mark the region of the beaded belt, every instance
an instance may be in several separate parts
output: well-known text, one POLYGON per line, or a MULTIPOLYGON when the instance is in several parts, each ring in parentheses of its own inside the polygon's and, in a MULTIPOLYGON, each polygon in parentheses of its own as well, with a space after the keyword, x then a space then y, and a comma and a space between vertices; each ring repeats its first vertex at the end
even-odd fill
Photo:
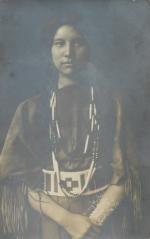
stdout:
MULTIPOLYGON (((88 173, 89 170, 82 170, 84 171, 71 172, 61 171, 60 174, 60 178, 61 182, 66 189, 68 191, 75 194, 80 194, 81 191, 84 186, 88 173)), ((43 168, 44 180, 44 190, 47 195, 56 196, 66 196, 63 192, 58 180, 56 171, 51 171, 44 169, 43 168)), ((108 184, 98 188, 92 190, 88 188, 86 190, 82 195, 92 195, 96 193, 101 192, 107 189, 109 185, 108 184)))

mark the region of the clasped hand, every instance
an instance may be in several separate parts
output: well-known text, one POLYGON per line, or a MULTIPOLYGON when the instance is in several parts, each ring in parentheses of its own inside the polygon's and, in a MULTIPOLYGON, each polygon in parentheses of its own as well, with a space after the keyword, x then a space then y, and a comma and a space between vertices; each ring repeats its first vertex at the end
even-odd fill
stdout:
POLYGON ((40 194, 41 202, 39 198, 39 193, 30 189, 29 190, 28 195, 28 199, 30 204, 35 210, 40 212, 41 208, 42 209, 42 213, 55 221, 66 230, 68 234, 73 238, 71 239, 83 239, 85 235, 89 235, 91 239, 97 238, 93 235, 98 235, 100 230, 99 228, 92 224, 92 223, 88 217, 80 214, 76 214, 69 211, 61 207, 50 198, 50 197, 43 193, 40 194), (56 218, 56 212, 55 214, 55 218, 53 218, 54 213, 51 213, 50 207, 55 207, 55 212, 57 209, 58 213, 58 218, 61 213, 61 220, 60 220, 56 218), (42 203, 44 202, 48 202, 46 204, 42 203))

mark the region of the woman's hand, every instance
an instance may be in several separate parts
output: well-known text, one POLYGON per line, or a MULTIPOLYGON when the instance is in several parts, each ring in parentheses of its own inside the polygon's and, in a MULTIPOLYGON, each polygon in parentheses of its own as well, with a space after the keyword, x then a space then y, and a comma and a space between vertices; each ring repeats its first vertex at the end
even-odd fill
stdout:
POLYGON ((40 202, 41 204, 40 199, 41 201, 40 195, 37 191, 33 190, 32 190, 28 188, 28 200, 29 202, 31 207, 35 210, 39 212, 40 212, 41 209, 40 202))
POLYGON ((90 222, 88 217, 78 214, 69 213, 71 214, 68 217, 68 221, 67 219, 64 225, 64 229, 71 235, 73 239, 80 239, 84 237, 87 232, 88 232, 92 225, 90 222))
MULTIPOLYGON (((63 226, 65 230, 69 233, 70 236, 76 239, 84 238, 82 237, 87 233, 90 228, 92 224, 90 222, 89 218, 85 216, 83 216, 79 214, 74 214, 68 211, 65 211, 61 220, 60 219, 59 225, 63 226)), ((39 193, 33 190, 29 189, 28 192, 28 199, 30 204, 32 208, 39 212, 42 210, 42 214, 43 213, 53 219, 52 215, 48 215, 49 209, 52 205, 53 201, 51 201, 50 197, 49 197, 43 193, 40 193, 40 197, 39 198, 39 193), (46 201, 46 206, 45 204, 46 201), (40 201, 41 199, 41 203, 40 201)), ((57 214, 56 211, 57 211, 56 209, 53 213, 53 215, 58 215, 59 218, 59 210, 57 214)), ((54 219, 56 222, 58 221, 54 219)))
POLYGON ((99 232, 98 226, 97 228, 91 223, 89 218, 80 214, 75 214, 68 211, 59 205, 55 202, 48 196, 42 192, 38 192, 34 190, 29 189, 28 192, 28 200, 32 208, 37 211, 40 212, 42 211, 43 214, 51 219, 52 219, 66 230, 70 236, 74 239, 79 239, 83 238, 86 234, 91 238, 96 238, 92 235, 98 235, 98 230, 99 232))
POLYGON ((91 226, 92 225, 88 217, 79 214, 75 214, 68 211, 59 205, 55 202, 48 196, 45 194, 41 192, 40 193, 34 190, 29 189, 28 192, 28 200, 32 208, 37 211, 40 212, 42 211, 42 213, 51 219, 55 221, 67 231, 70 236, 76 239, 84 238, 82 237, 87 233, 91 226))

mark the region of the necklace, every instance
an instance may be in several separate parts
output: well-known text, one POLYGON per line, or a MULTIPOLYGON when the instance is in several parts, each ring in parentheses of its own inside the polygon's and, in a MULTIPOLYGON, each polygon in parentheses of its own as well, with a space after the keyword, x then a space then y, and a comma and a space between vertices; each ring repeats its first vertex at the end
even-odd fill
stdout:
POLYGON ((83 156, 84 158, 89 149, 89 142, 92 142, 92 148, 90 153, 91 155, 91 161, 86 180, 84 186, 83 186, 81 191, 77 194, 74 193, 66 189, 64 183, 61 179, 60 174, 60 170, 59 163, 56 157, 57 149, 60 139, 63 140, 59 124, 59 122, 56 115, 57 103, 56 91, 54 89, 51 91, 50 102, 50 107, 51 117, 49 127, 49 133, 51 148, 51 156, 53 163, 54 170, 56 173, 57 179, 61 189, 64 194, 69 197, 77 197, 84 193, 88 186, 90 181, 94 174, 95 173, 97 160, 99 159, 99 150, 100 128, 100 123, 98 122, 96 105, 95 100, 95 94, 93 86, 91 86, 90 89, 90 100, 88 109, 88 113, 89 129, 85 138, 85 141, 83 151, 83 156))

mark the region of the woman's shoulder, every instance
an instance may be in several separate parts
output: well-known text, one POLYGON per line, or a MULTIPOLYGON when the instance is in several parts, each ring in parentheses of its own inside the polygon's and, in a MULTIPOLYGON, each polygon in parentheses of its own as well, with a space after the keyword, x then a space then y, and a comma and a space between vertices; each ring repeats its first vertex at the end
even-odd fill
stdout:
POLYGON ((44 111, 45 113, 48 106, 48 92, 46 90, 42 92, 29 98, 28 98, 20 103, 17 108, 15 115, 16 116, 22 119, 27 120, 32 122, 33 120, 33 118, 38 117, 41 115, 43 115, 44 111))
POLYGON ((18 107, 23 109, 24 110, 35 110, 33 109, 39 106, 45 101, 48 99, 48 93, 45 89, 45 91, 43 91, 26 99, 20 103, 18 107))

